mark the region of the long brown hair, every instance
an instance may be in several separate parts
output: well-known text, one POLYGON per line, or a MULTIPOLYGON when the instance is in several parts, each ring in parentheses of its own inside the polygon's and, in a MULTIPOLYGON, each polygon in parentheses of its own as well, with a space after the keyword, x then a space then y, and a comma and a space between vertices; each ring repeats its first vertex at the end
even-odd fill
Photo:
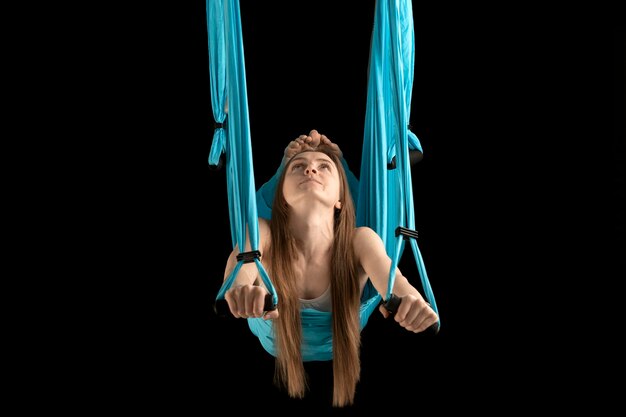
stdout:
MULTIPOLYGON (((350 192, 346 174, 340 160, 330 148, 322 144, 314 150, 322 152, 332 159, 338 170, 341 187, 340 192, 341 209, 335 210, 334 227, 334 239, 331 250, 330 272, 332 301, 333 367, 333 405, 340 407, 353 403, 356 387, 360 374, 360 361, 359 357, 360 345, 360 288, 358 280, 357 267, 352 241, 356 223, 354 205, 350 192)), ((273 323, 276 350, 277 354, 275 379, 277 384, 285 388, 290 396, 302 399, 307 388, 306 377, 301 354, 302 332, 299 301, 293 267, 293 262, 297 257, 295 240, 289 228, 289 220, 290 212, 283 194, 283 184, 289 163, 287 163, 278 182, 274 199, 270 224, 271 236, 271 244, 267 250, 270 261, 268 267, 279 298, 280 316, 273 323)))

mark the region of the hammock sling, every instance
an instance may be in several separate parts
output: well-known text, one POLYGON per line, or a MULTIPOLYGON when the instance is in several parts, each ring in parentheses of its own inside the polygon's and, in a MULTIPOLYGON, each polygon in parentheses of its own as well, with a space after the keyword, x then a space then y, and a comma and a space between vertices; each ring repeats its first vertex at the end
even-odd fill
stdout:
MULTIPOLYGON (((415 44, 411 0, 377 0, 370 49, 365 126, 359 180, 352 173, 342 157, 342 163, 348 175, 351 193, 356 206, 357 226, 368 226, 379 234, 391 259, 387 292, 383 300, 369 280, 361 296, 360 317, 361 329, 365 326, 372 312, 383 301, 390 311, 396 311, 400 299, 393 294, 396 268, 408 240, 412 250, 426 300, 438 315, 438 310, 417 243, 409 155, 409 149, 422 152, 421 143, 408 126, 412 91, 415 44)), ((240 9, 238 0, 206 0, 208 34, 210 87, 215 130, 208 160, 209 166, 221 166, 225 158, 231 237, 234 247, 244 248, 248 229, 251 251, 238 254, 236 266, 223 283, 216 297, 216 303, 225 303, 224 294, 231 286, 243 263, 254 262, 269 293, 266 299, 266 310, 275 309, 279 302, 276 291, 259 258, 258 216, 270 219, 273 196, 282 166, 271 179, 256 191, 251 147, 240 9)), ((303 336, 302 355, 304 361, 332 359, 331 313, 303 307, 301 311, 303 336)), ((248 318, 249 327, 269 353, 275 356, 271 320, 248 318)), ((433 327, 436 332, 440 327, 440 319, 433 327)))

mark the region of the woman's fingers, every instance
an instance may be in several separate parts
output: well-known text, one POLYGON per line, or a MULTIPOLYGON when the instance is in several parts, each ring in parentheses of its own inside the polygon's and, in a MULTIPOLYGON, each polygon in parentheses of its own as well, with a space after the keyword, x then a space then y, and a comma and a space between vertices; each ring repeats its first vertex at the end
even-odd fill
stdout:
POLYGON ((229 307, 231 313, 235 318, 239 318, 237 299, 237 298, 234 294, 233 289, 229 290, 225 293, 225 300, 226 300, 229 307))
MULTIPOLYGON (((268 293, 267 290, 257 285, 243 285, 229 289, 225 294, 225 298, 228 303, 231 312, 235 318, 255 318, 264 317, 264 309, 265 297, 268 293)), ((278 317, 278 314, 271 314, 270 318, 278 317)))
POLYGON ((399 307, 394 316, 394 320, 402 327, 409 331, 417 333, 424 331, 438 320, 438 316, 435 312, 425 300, 417 298, 413 296, 408 295, 403 297, 399 307))

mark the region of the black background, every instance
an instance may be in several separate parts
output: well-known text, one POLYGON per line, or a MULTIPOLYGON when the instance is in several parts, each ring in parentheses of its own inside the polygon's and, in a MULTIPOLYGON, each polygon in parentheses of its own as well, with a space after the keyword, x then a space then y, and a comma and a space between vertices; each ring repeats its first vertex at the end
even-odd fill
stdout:
MULTIPOLYGON (((415 75, 410 122, 423 147, 424 159, 412 168, 419 245, 440 312, 442 327, 439 335, 411 334, 374 314, 362 334, 362 375, 354 411, 402 408, 449 410, 495 411, 621 406, 624 383, 624 118, 624 34, 616 25, 578 26, 556 23, 556 12, 457 10, 414 2, 416 48, 415 75)), ((132 133, 141 145, 141 157, 131 161, 132 185, 120 188, 128 212, 122 216, 126 237, 119 241, 124 263, 131 259, 134 278, 124 281, 124 294, 134 314, 125 317, 125 374, 118 383, 141 387, 139 397, 157 408, 168 406, 211 412, 218 406, 276 411, 297 405, 271 389, 271 363, 244 321, 217 320, 211 309, 231 247, 225 173, 206 166, 213 133, 209 80, 205 2, 197 1, 166 10, 143 30, 128 54, 127 105, 134 108, 132 133)), ((339 8, 334 1, 286 3, 241 1, 241 8, 255 178, 257 187, 272 175, 289 140, 316 128, 340 145, 353 171, 358 174, 363 133, 369 44, 373 19, 374 1, 339 8)), ((318 389, 304 405, 310 409, 326 401, 328 369, 311 367, 318 389)), ((406 251, 400 268, 417 283, 411 252, 406 251)))

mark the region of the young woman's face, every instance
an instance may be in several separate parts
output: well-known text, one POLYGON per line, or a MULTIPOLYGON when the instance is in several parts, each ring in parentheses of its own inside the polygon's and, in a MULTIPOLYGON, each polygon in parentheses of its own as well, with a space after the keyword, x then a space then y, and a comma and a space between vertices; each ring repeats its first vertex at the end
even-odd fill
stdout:
POLYGON ((286 168, 285 178, 283 186, 283 192, 285 199, 290 206, 294 206, 298 204, 309 204, 316 201, 324 203, 326 205, 337 207, 340 195, 340 183, 339 174, 336 166, 332 160, 325 154, 321 152, 307 151, 294 156, 288 164, 286 168))

